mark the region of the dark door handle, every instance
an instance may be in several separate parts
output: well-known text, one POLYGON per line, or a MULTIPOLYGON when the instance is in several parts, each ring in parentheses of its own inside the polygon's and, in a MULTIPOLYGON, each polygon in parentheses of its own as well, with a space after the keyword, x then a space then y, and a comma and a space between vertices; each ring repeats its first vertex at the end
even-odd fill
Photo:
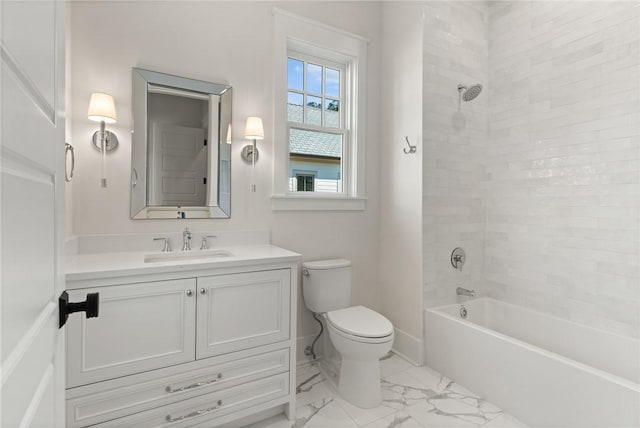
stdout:
POLYGON ((59 296, 59 328, 64 326, 68 318, 69 314, 76 312, 80 312, 84 311, 86 315, 86 318, 98 317, 99 311, 99 293, 88 293, 85 301, 81 302, 69 302, 69 296, 66 290, 59 296))

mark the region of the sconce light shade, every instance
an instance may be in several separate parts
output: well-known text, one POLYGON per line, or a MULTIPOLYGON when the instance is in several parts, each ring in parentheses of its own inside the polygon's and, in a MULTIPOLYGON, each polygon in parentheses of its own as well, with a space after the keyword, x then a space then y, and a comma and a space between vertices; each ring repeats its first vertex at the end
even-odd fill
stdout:
POLYGON ((247 120, 245 130, 245 138, 255 140, 264 140, 264 133, 262 121, 261 117, 248 117, 247 120))
POLYGON ((110 95, 102 93, 92 93, 88 111, 88 119, 96 122, 115 123, 117 119, 114 101, 113 97, 110 95))

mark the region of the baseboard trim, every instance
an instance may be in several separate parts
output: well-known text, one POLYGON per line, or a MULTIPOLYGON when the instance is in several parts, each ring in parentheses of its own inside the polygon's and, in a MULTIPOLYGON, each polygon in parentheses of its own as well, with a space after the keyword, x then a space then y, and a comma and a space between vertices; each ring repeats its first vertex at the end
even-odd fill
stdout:
POLYGON ((417 338, 397 328, 394 328, 395 337, 392 351, 413 364, 417 366, 423 365, 423 340, 417 338))

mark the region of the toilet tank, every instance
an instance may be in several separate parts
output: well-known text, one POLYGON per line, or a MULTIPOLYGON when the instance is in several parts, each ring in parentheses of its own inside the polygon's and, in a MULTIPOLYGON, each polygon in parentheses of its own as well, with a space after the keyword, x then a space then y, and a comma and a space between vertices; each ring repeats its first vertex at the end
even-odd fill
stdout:
POLYGON ((333 310, 345 308, 350 306, 351 288, 351 261, 344 259, 331 259, 329 260, 311 261, 302 263, 303 281, 303 296, 306 307, 313 312, 318 313, 328 312, 333 310))

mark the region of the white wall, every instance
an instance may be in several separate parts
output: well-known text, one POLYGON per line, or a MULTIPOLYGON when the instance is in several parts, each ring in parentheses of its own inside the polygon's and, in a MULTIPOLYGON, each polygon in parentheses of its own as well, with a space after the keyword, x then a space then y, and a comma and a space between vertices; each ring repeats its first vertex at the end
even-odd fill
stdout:
MULTIPOLYGON (((378 183, 380 75, 380 4, 364 2, 332 3, 320 2, 75 2, 71 3, 71 100, 72 142, 77 148, 77 170, 72 193, 73 234, 95 234, 175 231, 187 226, 194 230, 228 230, 266 228, 271 230, 273 243, 302 253, 305 260, 333 257, 346 257, 354 262, 354 281, 353 302, 378 309, 378 183), (273 130, 272 10, 275 6, 324 22, 370 39, 368 56, 367 127, 367 210, 363 212, 296 213, 273 213, 270 208, 273 130), (139 67, 213 82, 230 84, 234 89, 233 116, 232 214, 229 220, 133 221, 129 219, 130 146, 131 110, 131 67, 139 67), (96 125, 85 118, 90 93, 98 91, 114 94, 119 121, 109 128, 118 134, 121 146, 108 160, 109 189, 99 187, 99 156, 89 142, 96 125), (252 115, 263 116, 266 139, 259 143, 260 159, 256 167, 257 193, 251 193, 251 169, 239 158, 242 147, 249 142, 241 139, 246 118, 252 115)), ((299 299, 299 336, 313 334, 317 327, 299 299)))
POLYGON ((385 88, 382 102, 381 143, 380 170, 380 296, 382 313, 389 318, 397 329, 395 349, 416 361, 420 361, 422 333, 422 255, 421 234, 422 154, 423 148, 422 141, 422 8, 419 2, 394 2, 383 4, 383 32, 382 79, 385 88), (416 154, 406 154, 402 151, 407 148, 405 137, 413 144, 418 146, 416 154))
POLYGON ((424 7, 424 53, 423 128, 424 138, 423 163, 423 191, 424 301, 426 308, 456 301, 456 287, 461 286, 483 292, 483 281, 485 209, 484 204, 485 156, 487 141, 488 83, 488 8, 485 2, 425 2, 424 7), (480 82, 485 88, 474 101, 459 103, 458 83, 468 86, 480 82), (462 247, 466 253, 466 262, 462 272, 455 270, 450 263, 451 253, 455 247, 462 247))
POLYGON ((640 218, 639 143, 640 121, 640 9, 637 2, 495 2, 490 6, 490 140, 487 159, 488 176, 486 274, 490 295, 616 332, 638 336, 640 332, 639 222, 640 218))

